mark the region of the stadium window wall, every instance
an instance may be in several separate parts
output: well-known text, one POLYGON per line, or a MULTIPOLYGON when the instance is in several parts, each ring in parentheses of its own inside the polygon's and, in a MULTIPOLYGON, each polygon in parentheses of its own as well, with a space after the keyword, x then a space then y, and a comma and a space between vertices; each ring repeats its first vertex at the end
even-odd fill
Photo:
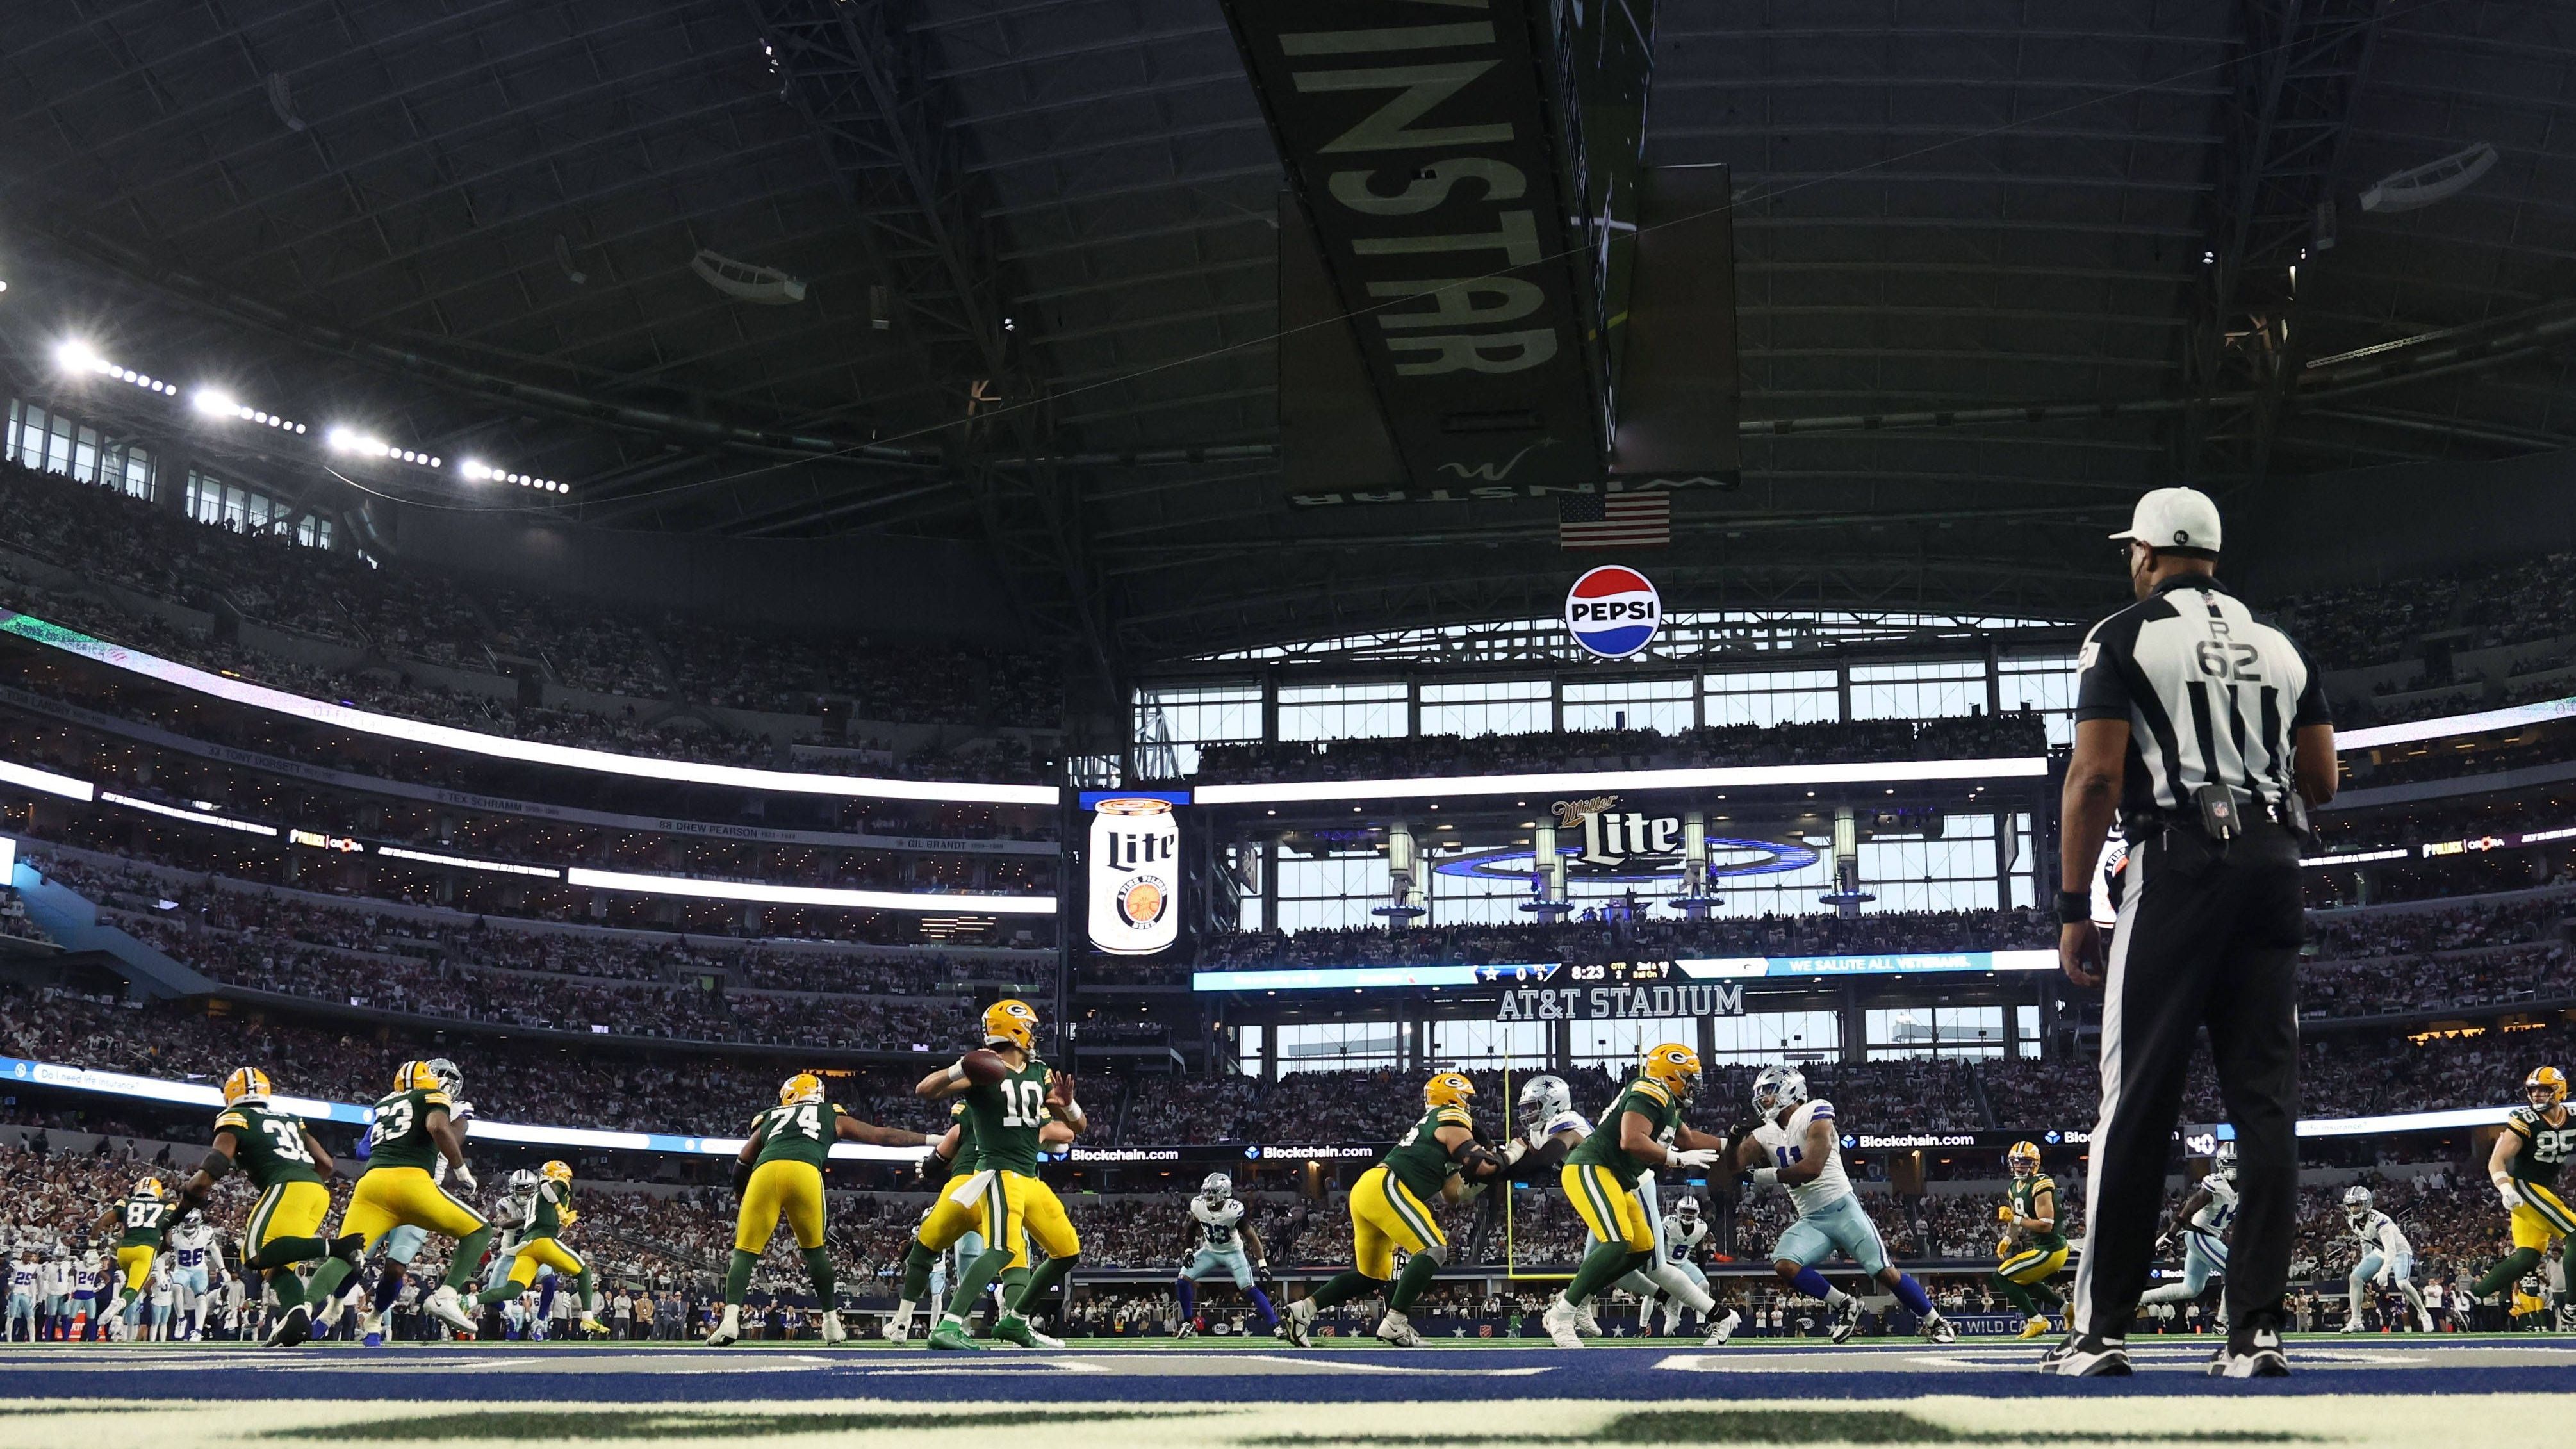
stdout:
POLYGON ((0 437, 0 457, 38 471, 55 473, 80 482, 108 487, 147 502, 155 498, 154 455, 140 444, 105 433, 100 428, 31 401, 10 399, 6 434, 0 437))
POLYGON ((2006 870, 1999 856, 1996 817, 1953 815, 1945 818, 1940 838, 1863 840, 1859 852, 1859 872, 1864 888, 1879 898, 1868 911, 1951 911, 1999 908, 2006 870))
MULTIPOLYGON (((1166 749, 1176 778, 1196 773, 1202 746, 1213 743, 1258 742, 1265 737, 1262 687, 1256 682, 1195 686, 1150 686, 1137 689, 1134 696, 1134 740, 1140 753, 1166 749)), ((1142 771, 1149 778, 1160 778, 1149 767, 1142 771)))
POLYGON ((2000 709, 2008 712, 2027 707, 2043 714, 2051 745, 2071 745, 2073 732, 2072 715, 2076 700, 2078 677, 2075 655, 2070 653, 2039 656, 2013 656, 1999 661, 1997 695, 2000 709))
POLYGON ((1418 732, 1425 737, 1503 735, 1545 733, 1554 729, 1554 684, 1550 679, 1535 679, 1420 685, 1418 709, 1418 732))
POLYGON ((1948 660, 1850 667, 1850 709, 1855 720, 1963 717, 1984 712, 1988 703, 1988 670, 1984 660, 1948 660))
POLYGON ((1787 723, 1838 722, 1842 718, 1841 685, 1835 670, 1788 670, 1712 674, 1704 677, 1703 719, 1708 726, 1770 726, 1787 723))
POLYGON ((1283 741, 1328 741, 1340 739, 1402 738, 1411 733, 1409 682, 1393 682, 1281 687, 1277 696, 1277 737, 1283 741))
MULTIPOLYGON (((1401 1020, 1244 1025, 1235 1029, 1237 1070, 1258 1076, 1265 1056, 1275 1054, 1277 1073, 1393 1067, 1401 1063, 1407 1023, 1401 1020)), ((1831 1060, 1841 1056, 1841 1024, 1835 1012, 1821 1011, 1753 1012, 1709 1021, 1714 1039, 1710 1065, 1754 1065, 1785 1060, 1831 1060)), ((1428 1064, 1484 1070, 1541 1071, 1553 1068, 1548 1039, 1553 1023, 1431 1019, 1427 1024, 1428 1064)), ((1643 1050, 1670 1040, 1698 1046, 1703 1022, 1698 1018, 1674 1017, 1571 1023, 1571 1066, 1605 1066, 1616 1072, 1635 1062, 1643 1050)))
POLYGON ((1929 1005, 1870 1009, 1863 1012, 1867 1056, 1872 1060, 1932 1057, 2002 1058, 2009 1051, 2004 1028, 2004 1007, 1929 1005))
POLYGON ((193 468, 186 482, 185 505, 187 515, 198 522, 240 533, 262 533, 274 528, 283 531, 292 519, 294 541, 305 546, 328 549, 332 539, 332 521, 313 515, 299 506, 193 468))
POLYGON ((1567 730, 1648 730, 1677 735, 1697 726, 1697 691, 1691 679, 1638 679, 1609 682, 1567 683, 1563 688, 1563 728, 1567 730))

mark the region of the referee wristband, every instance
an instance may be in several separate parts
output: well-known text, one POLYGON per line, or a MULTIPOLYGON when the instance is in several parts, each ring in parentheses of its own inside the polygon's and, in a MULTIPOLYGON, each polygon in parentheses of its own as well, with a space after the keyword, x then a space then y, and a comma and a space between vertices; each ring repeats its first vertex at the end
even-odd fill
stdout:
POLYGON ((2063 924, 2091 921, 2092 903, 2089 892, 2061 889, 2057 895, 2057 918, 2063 924))

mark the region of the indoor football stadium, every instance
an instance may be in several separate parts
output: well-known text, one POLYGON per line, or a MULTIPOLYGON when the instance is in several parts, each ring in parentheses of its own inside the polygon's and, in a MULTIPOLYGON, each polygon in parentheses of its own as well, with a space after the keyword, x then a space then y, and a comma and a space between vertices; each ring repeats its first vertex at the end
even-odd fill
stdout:
POLYGON ((25 1445, 920 1443, 1007 1430, 1046 1446, 2425 1444, 2576 1409, 2576 1101, 2576 0, 0 0, 0 1253, 0 1436, 25 1445))

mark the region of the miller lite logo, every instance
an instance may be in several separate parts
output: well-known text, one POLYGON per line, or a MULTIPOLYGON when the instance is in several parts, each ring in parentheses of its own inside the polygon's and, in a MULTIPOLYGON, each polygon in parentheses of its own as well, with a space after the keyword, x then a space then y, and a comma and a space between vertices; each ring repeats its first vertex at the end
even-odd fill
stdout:
POLYGON ((1607 565, 1588 570, 1571 586, 1565 602, 1565 621, 1576 642, 1589 653, 1602 658, 1626 658, 1646 648, 1659 630, 1662 617, 1659 595, 1654 585, 1640 573, 1624 566, 1607 565))
POLYGON ((1178 827, 1169 801, 1141 797, 1104 800, 1098 805, 1090 834, 1089 885, 1089 937, 1095 947, 1110 954, 1147 955, 1169 948, 1177 937, 1178 827))

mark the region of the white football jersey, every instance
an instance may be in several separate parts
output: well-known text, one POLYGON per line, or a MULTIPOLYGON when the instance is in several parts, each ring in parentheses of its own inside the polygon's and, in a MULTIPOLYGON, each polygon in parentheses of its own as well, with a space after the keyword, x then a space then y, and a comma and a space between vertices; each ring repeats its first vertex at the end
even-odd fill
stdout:
POLYGON ((1591 1121, 1580 1113, 1569 1110, 1551 1118, 1545 1122, 1534 1138, 1534 1142, 1543 1142, 1563 1131, 1572 1130, 1579 1139, 1588 1137, 1594 1129, 1591 1121))
POLYGON ((41 1270, 36 1263, 21 1260, 12 1266, 10 1278, 10 1289, 12 1296, 23 1296, 31 1298, 38 1296, 38 1282, 41 1270))
POLYGON ((2411 1244, 2393 1219, 2383 1211, 2373 1209, 2353 1232, 2366 1252, 2377 1252, 2386 1257, 2412 1256, 2411 1244))
POLYGON ((1665 1261, 1677 1263, 1689 1260, 1693 1252, 1708 1234, 1708 1224, 1704 1217, 1687 1222, 1675 1215, 1665 1213, 1660 1220, 1659 1235, 1665 1261))
MULTIPOLYGON (((1754 1136, 1770 1155, 1774 1167, 1784 1168, 1802 1159, 1809 1125, 1820 1120, 1832 1124, 1836 1113, 1829 1100, 1811 1099, 1792 1111, 1784 1123, 1766 1119, 1756 1125, 1754 1136)), ((1801 1215, 1819 1212, 1851 1194, 1851 1187, 1840 1158, 1839 1134, 1829 1127, 1829 1156, 1814 1179, 1787 1187, 1791 1198, 1801 1215)))
POLYGON ((2190 1225, 2214 1236, 2224 1236, 2238 1209, 2238 1195, 2234 1182, 2213 1172, 2204 1177, 2199 1185, 2209 1194, 2209 1200, 2192 1217, 2190 1225))
POLYGON ((1190 1201, 1190 1212, 1197 1223, 1205 1246, 1218 1251, 1233 1251, 1241 1246, 1239 1228, 1247 1210, 1239 1200, 1231 1198, 1221 1205, 1211 1207, 1203 1196, 1193 1196, 1190 1201))

